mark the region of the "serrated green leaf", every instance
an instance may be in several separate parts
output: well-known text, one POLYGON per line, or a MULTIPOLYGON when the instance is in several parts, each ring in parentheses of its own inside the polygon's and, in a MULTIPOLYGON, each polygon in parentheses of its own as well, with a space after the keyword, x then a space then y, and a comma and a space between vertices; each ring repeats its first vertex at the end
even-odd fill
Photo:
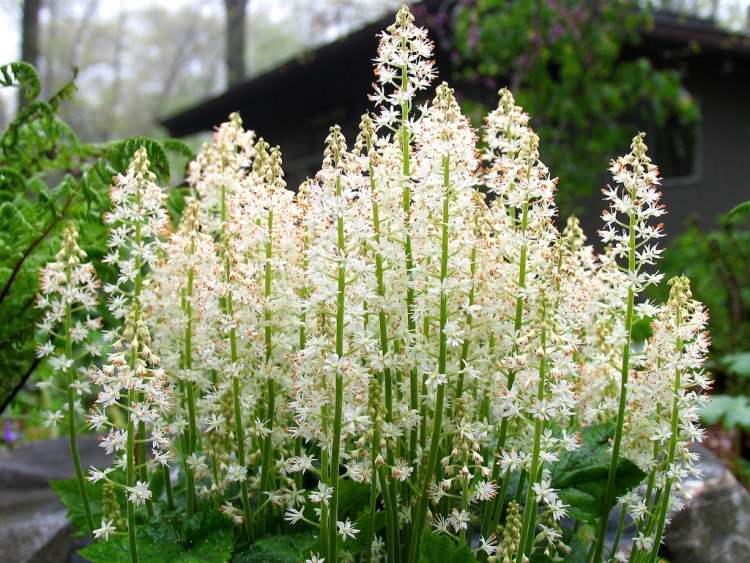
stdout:
POLYGON ((182 156, 189 160, 193 160, 196 156, 187 143, 178 139, 163 139, 161 142, 166 151, 182 156))
POLYGON ((26 184, 23 176, 14 168, 6 166, 2 166, 0 169, 0 190, 17 191, 23 190, 26 184))
MULTIPOLYGON (((552 486, 558 489, 561 500, 570 506, 569 513, 579 521, 593 525, 605 511, 603 505, 611 458, 609 443, 614 434, 614 427, 610 422, 585 428, 582 432, 583 441, 579 449, 573 452, 567 452, 561 456, 560 462, 553 466, 552 486)), ((615 480, 615 498, 638 485, 644 479, 645 473, 629 460, 622 458, 618 465, 615 480)))
POLYGON ((370 486, 362 483, 357 483, 350 480, 341 480, 339 486, 339 515, 353 519, 369 504, 370 492, 370 486))
MULTIPOLYGON (((74 477, 73 479, 53 480, 48 483, 67 510, 66 516, 79 532, 84 533, 88 533, 88 527, 82 502, 78 482, 74 477)), ((93 520, 95 524, 101 523, 102 515, 102 487, 101 483, 93 485, 86 480, 85 484, 88 495, 93 520)))
POLYGON ((582 525, 572 534, 570 538, 566 540, 566 544, 570 547, 570 553, 564 559, 565 563, 589 563, 589 559, 588 555, 590 547, 596 540, 596 529, 590 526, 582 525))
POLYGON ((700 415, 704 424, 711 425, 721 423, 726 430, 731 430, 736 427, 746 428, 750 428, 750 399, 746 396, 713 395, 708 403, 701 408, 700 415))
POLYGON ((731 354, 722 357, 720 360, 726 367, 727 372, 733 375, 744 377, 750 377, 750 352, 741 352, 737 353, 731 354))
POLYGON ((300 563, 315 545, 318 538, 311 531, 302 533, 267 537, 254 542, 240 553, 235 554, 232 559, 233 563, 300 563))
MULTIPOLYGON (((184 563, 223 563, 230 560, 233 549, 233 540, 231 531, 227 529, 218 529, 198 540, 188 544, 173 543, 166 541, 155 541, 143 535, 139 535, 137 548, 139 560, 143 563, 170 563, 176 561, 184 563)), ((96 542, 80 550, 80 554, 94 563, 127 563, 131 561, 130 556, 128 538, 123 536, 116 536, 105 542, 96 542)))
POLYGON ((732 220, 739 216, 746 215, 750 213, 750 201, 746 201, 739 204, 729 211, 727 216, 727 220, 732 220))
POLYGON ((31 65, 22 61, 16 61, 0 66, 0 74, 2 77, 0 80, 0 86, 8 87, 11 86, 17 86, 21 88, 26 98, 30 100, 36 98, 39 94, 41 90, 41 82, 35 68, 31 65))
POLYGON ((420 563, 472 563, 476 561, 475 557, 469 547, 463 543, 459 545, 456 541, 449 537, 444 535, 434 533, 429 530, 425 530, 422 536, 420 547, 420 563))
POLYGON ((640 317, 633 322, 631 332, 632 340, 635 342, 643 342, 649 339, 653 332, 651 325, 652 319, 649 317, 640 317))
POLYGON ((170 167, 167 154, 163 146, 155 140, 144 137, 133 137, 124 140, 115 142, 108 145, 107 153, 110 161, 114 167, 118 172, 124 172, 138 149, 142 147, 146 150, 148 156, 150 169, 164 182, 169 182, 170 176, 170 167))

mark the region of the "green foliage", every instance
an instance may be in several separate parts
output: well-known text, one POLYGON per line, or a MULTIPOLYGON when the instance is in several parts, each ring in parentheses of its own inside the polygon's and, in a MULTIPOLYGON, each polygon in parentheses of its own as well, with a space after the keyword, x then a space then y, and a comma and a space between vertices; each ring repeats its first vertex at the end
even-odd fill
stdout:
POLYGON ((746 201, 739 204, 732 209, 728 214, 727 218, 730 220, 734 219, 738 217, 743 216, 750 214, 750 201, 746 201))
POLYGON ((311 531, 302 533, 272 536, 261 539, 251 545, 245 550, 234 555, 232 559, 233 563, 296 563, 304 561, 305 557, 316 544, 317 538, 311 531))
POLYGON ((30 100, 36 98, 39 94, 41 90, 41 83, 38 74, 32 65, 22 61, 19 61, 6 64, 0 66, 0 86, 5 87, 10 87, 15 86, 21 88, 25 97, 30 100))
MULTIPOLYGON (((232 531, 226 528, 221 528, 213 531, 202 538, 189 544, 171 543, 167 541, 155 541, 147 537, 139 537, 138 549, 139 561, 146 563, 170 563, 176 561, 184 563, 222 563, 230 560, 233 548, 232 531)), ((106 542, 99 542, 93 543, 81 550, 80 554, 94 563, 108 563, 131 562, 127 537, 117 536, 106 542)))
MULTIPOLYGON (((141 561, 149 563, 159 563, 173 561, 182 561, 191 563, 208 562, 224 562, 230 560, 234 546, 233 534, 231 522, 224 516, 213 511, 202 511, 190 516, 175 512, 160 512, 138 528, 139 556, 141 561)), ((102 562, 130 562, 128 540, 126 535, 116 535, 107 540, 94 543, 81 550, 81 554, 95 563, 102 562)))
MULTIPOLYGON (((67 510, 66 516, 79 534, 83 530, 87 530, 87 524, 78 486, 78 481, 74 478, 59 480, 53 480, 48 483, 67 510)), ((87 482, 86 483, 94 523, 99 523, 102 518, 102 487, 101 483, 94 485, 87 482)))
MULTIPOLYGON (((604 500, 610 461, 610 441, 614 435, 614 426, 610 422, 589 427, 583 430, 581 447, 573 452, 568 452, 561 457, 560 462, 554 466, 552 477, 552 486, 560 490, 559 496, 564 503, 570 505, 569 514, 578 520, 592 525, 601 517, 604 507, 604 500)), ((617 469, 615 485, 615 498, 636 486, 641 482, 645 475, 636 465, 626 459, 621 459, 617 469)))
MULTIPOLYGON (((70 220, 77 223, 83 249, 97 262, 104 256, 108 237, 101 218, 109 206, 107 193, 113 175, 124 171, 135 150, 142 146, 146 147, 155 171, 165 183, 170 179, 170 153, 183 160, 193 155, 188 147, 175 140, 159 141, 138 137, 96 145, 82 143, 73 130, 57 116, 61 104, 72 97, 76 90, 74 82, 68 83, 46 101, 39 100, 39 78, 34 68, 26 63, 11 63, 0 67, 0 87, 21 87, 28 101, 0 137, 0 313, 4 321, 0 327, 0 405, 4 406, 14 390, 30 374, 38 369, 40 362, 35 356, 35 325, 39 317, 34 305, 40 267, 51 259, 56 250, 63 225, 70 220)), ((180 212, 182 194, 170 198, 174 215, 180 212)), ((112 273, 98 263, 99 275, 106 280, 112 273)))
POLYGON ((477 561, 468 546, 464 544, 458 544, 447 536, 433 533, 424 533, 422 537, 420 548, 420 562, 427 563, 465 563, 477 561))
POLYGON ((709 403, 704 406, 701 411, 701 417, 704 423, 710 425, 721 423, 724 428, 729 431, 735 428, 740 428, 746 430, 750 430, 750 397, 743 395, 734 396, 724 395, 713 395, 709 403))
POLYGON ((631 330, 631 337, 634 342, 645 342, 651 337, 653 332, 651 326, 653 319, 648 317, 641 317, 634 320, 631 330))
MULTIPOLYGON (((705 304, 709 314, 709 329, 712 341, 711 354, 716 390, 730 394, 750 393, 750 380, 745 376, 747 356, 737 354, 747 350, 750 333, 750 284, 748 280, 750 269, 750 230, 747 220, 735 213, 734 219, 721 221, 718 228, 708 231, 703 229, 696 223, 690 224, 684 233, 678 237, 670 239, 662 264, 666 279, 676 275, 687 275, 691 280, 693 297, 705 304)), ((668 294, 668 287, 664 284, 652 293, 654 298, 662 298, 668 294)))
POLYGON ((147 152, 150 164, 150 170, 154 172, 161 181, 166 182, 170 181, 170 168, 167 152, 162 144, 155 140, 144 137, 134 137, 111 143, 107 145, 107 156, 117 170, 123 170, 127 167, 133 154, 141 147, 145 148, 147 152))
POLYGON ((533 116, 533 125, 540 137, 545 162, 561 181, 558 202, 564 214, 579 211, 584 197, 592 195, 608 162, 636 131, 634 118, 662 127, 670 119, 689 124, 698 118, 697 106, 681 86, 680 74, 675 71, 656 69, 647 58, 622 57, 623 47, 636 43, 650 19, 642 4, 629 0, 606 2, 589 2, 570 0, 552 3, 533 0, 481 0, 464 6, 456 18, 455 33, 463 79, 488 85, 509 84, 519 104, 533 116))
POLYGON ((725 367, 727 373, 741 377, 746 378, 750 377, 750 352, 742 352, 728 355, 721 358, 721 362, 725 367))

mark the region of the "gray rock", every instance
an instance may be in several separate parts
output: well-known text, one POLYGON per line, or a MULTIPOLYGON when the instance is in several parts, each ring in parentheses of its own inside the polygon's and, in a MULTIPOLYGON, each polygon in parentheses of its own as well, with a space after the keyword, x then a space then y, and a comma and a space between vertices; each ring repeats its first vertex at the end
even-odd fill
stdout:
MULTIPOLYGON (((74 469, 69 450, 68 438, 60 438, 53 440, 33 442, 21 446, 9 451, 0 451, 0 491, 6 489, 47 488, 48 480, 68 478, 74 476, 74 469)), ((82 466, 85 470, 92 465, 101 466, 108 465, 109 461, 103 449, 99 447, 95 436, 83 436, 78 441, 82 466)))
POLYGON ((718 458, 703 447, 697 446, 693 450, 700 454, 700 464, 705 475, 699 480, 688 480, 682 485, 692 498, 683 510, 675 514, 665 533, 666 555, 672 563, 731 563, 750 562, 750 494, 734 477, 718 458))
MULTIPOLYGON (((48 485, 48 480, 74 477, 74 469, 69 452, 67 438, 31 443, 9 451, 0 452, 0 563, 65 563, 72 552, 83 545, 83 540, 72 536, 73 529, 65 516, 66 511, 48 485)), ((103 466, 108 464, 103 448, 98 448, 95 436, 85 436, 78 441, 83 467, 87 469, 90 465, 103 466)))

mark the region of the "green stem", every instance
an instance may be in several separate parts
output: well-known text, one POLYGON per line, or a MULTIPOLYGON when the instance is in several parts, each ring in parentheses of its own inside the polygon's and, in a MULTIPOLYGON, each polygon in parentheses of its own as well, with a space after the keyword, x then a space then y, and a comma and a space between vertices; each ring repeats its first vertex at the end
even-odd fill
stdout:
MULTIPOLYGON (((68 424, 70 450, 75 470, 76 478, 83 506, 89 533, 95 529, 85 480, 81 465, 77 440, 77 430, 75 402, 75 391, 73 385, 76 379, 75 370, 72 365, 66 370, 67 382, 68 424)), ((65 313, 65 358, 73 359, 72 329, 73 328, 71 304, 67 301, 65 313)), ((66 284, 69 288, 72 283, 72 266, 69 259, 66 266, 66 284)))
MULTIPOLYGON (((192 368, 192 325, 193 321, 192 306, 194 272, 192 268, 187 273, 187 284, 183 303, 186 322, 184 341, 184 357, 183 364, 190 377, 192 368)), ((195 391, 193 381, 188 379, 185 383, 188 417, 187 448, 185 455, 189 458, 196 451, 197 439, 197 425, 195 391)), ((197 499, 193 472, 186 463, 187 470, 186 479, 187 512, 190 516, 195 513, 197 499)))
MULTIPOLYGON (((526 241, 526 235, 528 227, 529 200, 523 202, 520 232, 523 240, 520 252, 517 284, 520 290, 525 289, 526 285, 526 276, 528 248, 526 241)), ((482 525, 483 532, 487 538, 497 526, 502 512, 504 508, 505 496, 499 494, 494 503, 488 503, 485 507, 482 525)), ((523 324, 524 299, 519 290, 516 300, 514 327, 515 334, 519 334, 523 324)), ((501 422, 498 438, 495 450, 496 457, 503 451, 507 437, 509 419, 505 416, 501 422)), ((501 466, 497 459, 493 465, 492 480, 496 483, 499 479, 501 466)), ((516 375, 515 371, 509 371, 507 384, 508 390, 512 390, 516 375)), ((506 482, 509 476, 504 479, 500 491, 507 490, 506 482)), ((517 351, 517 346, 514 341, 512 352, 514 355, 517 351)), ((531 168, 530 166, 526 176, 530 176, 531 168)))
MULTIPOLYGON (((376 248, 375 257, 376 290, 382 304, 385 299, 385 291, 383 258, 380 252, 381 232, 378 201, 376 195, 376 183, 373 162, 369 162, 369 172, 372 201, 373 225, 376 248)), ((385 366, 383 370, 383 378, 385 401, 385 421, 391 423, 393 419, 393 376, 390 367, 385 366)), ((378 309, 378 325, 380 345, 382 354, 386 359, 389 349, 387 318, 382 306, 378 309)), ((380 449, 380 440, 379 433, 377 433, 372 446, 373 450, 373 486, 375 482, 375 470, 374 461, 380 449)), ((396 491, 395 484, 388 480, 381 480, 381 487, 389 488, 389 498, 396 498, 396 491)), ((399 542, 399 532, 397 519, 395 519, 393 529, 388 530, 397 545, 399 542)), ((386 448, 386 458, 390 467, 394 466, 394 454, 392 448, 386 448)), ((370 523, 375 524, 372 518, 370 523)), ((372 148, 368 145, 368 151, 372 148)), ((374 516, 374 510, 370 513, 374 516)), ((367 557, 371 557, 368 552, 367 557)))
MULTIPOLYGON (((245 444, 244 431, 241 414, 240 391, 239 375, 235 372, 232 376, 232 396, 234 416, 234 429, 237 463, 242 467, 247 468, 247 460, 245 450, 245 444)), ((247 536, 251 539, 251 525, 252 515, 248 492, 247 477, 240 482, 240 492, 243 508, 245 529, 247 536)), ((226 198, 226 185, 221 185, 221 235, 224 244, 228 247, 229 243, 226 232, 226 225, 228 217, 226 198)), ((233 326, 229 331, 230 357, 232 366, 236 366, 238 361, 238 355, 236 330, 233 326)), ((224 265, 224 280, 228 287, 231 282, 231 270, 230 259, 228 255, 228 248, 225 248, 227 254, 224 265)), ((227 315, 232 318, 234 311, 231 289, 226 296, 225 308, 227 315)))
MULTIPOLYGON (((631 338, 634 310, 635 291, 631 281, 627 296, 627 304, 625 325, 626 335, 626 341, 623 347, 618 413, 613 444, 612 455, 603 503, 603 509, 598 531, 597 540, 593 561, 597 563, 602 560, 608 520, 608 515, 614 499, 616 474, 619 460, 627 400, 627 390, 631 345, 631 338)), ((635 260, 636 246, 636 214, 632 211, 629 216, 629 242, 628 271, 631 276, 635 274, 636 268, 635 260)))
MULTIPOLYGON (((541 439, 544 423, 543 419, 537 418, 535 422, 534 441, 532 456, 532 463, 527 490, 521 537, 516 558, 516 563, 521 563, 526 555, 530 555, 529 540, 533 541, 538 506, 534 496, 533 486, 537 483, 541 475, 541 465, 540 461, 541 439)), ((543 355, 539 363, 539 379, 537 393, 537 400, 541 402, 544 397, 546 369, 546 359, 543 355)), ((546 346, 546 329, 543 325, 541 339, 543 354, 546 346)), ((544 317, 541 322, 544 326, 544 317)))
MULTIPOLYGON (((462 395, 463 391, 465 374, 470 346, 470 341, 468 334, 471 330, 472 324, 472 319, 471 314, 467 312, 465 316, 465 320, 467 335, 462 344, 460 362, 460 369, 456 389, 456 399, 460 399, 462 395)), ((476 271, 476 260, 477 250, 475 245, 472 249, 470 257, 470 271, 472 282, 468 298, 468 306, 470 307, 474 304, 475 296, 475 288, 474 279, 476 271)), ((455 404, 452 413, 455 417, 455 404)))
POLYGON ((396 534, 398 527, 398 518, 394 500, 391 495, 384 469, 381 465, 377 473, 383 498, 386 515, 386 533, 388 556, 388 561, 398 561, 399 553, 399 545, 396 534))
MULTIPOLYGON (((467 476, 462 478, 461 511, 468 511, 469 507, 469 477, 467 476)), ((460 534, 460 540, 459 542, 461 546, 466 543, 466 529, 461 529, 460 534)), ((468 453, 465 453, 463 462, 465 466, 468 466, 468 453)))
MULTIPOLYGON (((187 447, 185 455, 187 459, 195 452, 196 446, 196 413, 194 391, 192 381, 187 381, 185 385, 186 393, 186 401, 188 409, 188 428, 186 444, 187 447)), ((187 511, 189 516, 194 514, 196 510, 197 498, 195 488, 195 479, 193 471, 186 462, 187 471, 186 478, 187 511)))
MULTIPOLYGON (((337 561, 337 526, 339 491, 339 474, 343 395, 343 378, 340 368, 337 368, 335 376, 335 397, 332 451, 329 476, 333 490, 330 506, 329 523, 329 554, 331 562, 337 561)), ((338 213, 337 222, 337 244, 340 260, 338 267, 337 288, 336 335, 336 354, 340 361, 344 355, 345 294, 346 286, 346 265, 344 259, 346 251, 343 216, 338 213)), ((338 198, 342 197, 341 177, 337 174, 336 181, 336 194, 338 198)))
MULTIPOLYGON (((655 485, 656 476, 659 469, 658 463, 649 473, 646 491, 644 496, 644 500, 647 506, 647 514, 652 514, 655 498, 653 494, 653 490, 655 485)), ((637 537, 646 527, 648 519, 644 517, 637 524, 635 536, 637 537)), ((639 555, 639 549, 635 546, 633 546, 628 562, 636 561, 639 555)), ((658 443, 654 443, 653 452, 653 459, 658 460, 660 456, 660 447, 658 443)))
POLYGON ((610 560, 613 561, 618 548, 623 533, 625 517, 627 512, 624 506, 622 506, 619 517, 618 522, 616 533, 610 553, 610 560))
MULTIPOLYGON (((273 445, 272 436, 275 414, 275 381, 271 372, 272 344, 273 330, 271 324, 271 314, 270 301, 272 294, 272 272, 273 240, 273 211, 269 209, 267 223, 267 236, 265 246, 264 281, 264 295, 265 299, 264 320, 266 378, 266 391, 267 397, 266 418, 268 426, 268 433, 264 440, 262 447, 262 464, 260 490, 261 494, 271 490, 273 483, 272 469, 273 459, 273 445)), ((264 517, 261 521, 261 534, 265 533, 265 512, 264 517)))
MULTIPOLYGON (((680 370, 676 370, 673 389, 673 397, 671 417, 671 433, 667 461, 665 465, 667 476, 664 486, 661 492, 661 503, 658 514, 656 518, 656 533, 654 536, 654 542, 648 562, 653 563, 656 559, 664 530, 669 503, 670 493, 673 479, 670 475, 671 467, 674 463, 679 431, 679 404, 682 374, 680 370)), ((676 331, 678 331, 681 323, 681 318, 679 310, 676 317, 676 331)), ((681 339, 677 340, 677 350, 681 353, 684 345, 681 339)))
MULTIPOLYGON (((411 220, 410 159, 410 148, 411 136, 408 127, 408 119, 410 108, 409 102, 405 100, 401 105, 401 117, 400 140, 402 152, 402 173, 404 180, 402 196, 402 207, 404 215, 405 238, 404 247, 407 277, 406 305, 407 309, 407 327, 410 334, 416 335, 416 322, 414 316, 414 308, 415 296, 413 282, 414 263, 410 224, 411 220)), ((418 412, 420 400, 417 369, 411 369, 410 374, 410 408, 418 412)), ((418 429, 414 428, 410 433, 409 448, 409 460, 416 460, 417 454, 418 429)), ((405 65, 401 70, 401 90, 405 92, 408 88, 408 73, 405 65)))
MULTIPOLYGON (((430 484, 437 465, 444 406, 445 383, 438 383, 437 388, 430 442, 428 461, 421 474, 422 479, 413 526, 410 545, 409 561, 417 561, 422 532, 426 522, 426 516, 430 484)), ((440 299, 438 372, 442 377, 447 377, 447 336, 445 332, 448 316, 448 296, 445 290, 445 283, 448 273, 449 244, 450 178, 450 157, 446 154, 443 158, 443 206, 441 222, 441 259, 440 274, 441 290, 440 299)))
MULTIPOLYGON (((131 413, 128 410, 127 417, 126 475, 127 488, 135 486, 135 429, 131 413)), ((138 563, 136 532, 135 505, 133 501, 127 500, 127 507, 128 532, 129 542, 129 550, 131 563, 138 563)), ((131 405, 135 402, 136 398, 135 390, 131 388, 128 392, 128 400, 131 405)))

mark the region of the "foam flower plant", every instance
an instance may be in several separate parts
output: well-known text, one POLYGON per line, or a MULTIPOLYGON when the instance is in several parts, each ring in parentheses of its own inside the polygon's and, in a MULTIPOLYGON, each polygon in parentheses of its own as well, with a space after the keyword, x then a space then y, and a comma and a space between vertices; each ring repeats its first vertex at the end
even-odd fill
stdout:
MULTIPOLYGON (((480 132, 474 131, 447 83, 436 85, 431 43, 405 6, 381 37, 375 64, 374 109, 364 114, 351 147, 338 126, 330 127, 319 172, 294 192, 286 187, 280 150, 244 128, 237 114, 220 126, 190 168, 188 202, 177 230, 169 233, 163 196, 141 151, 112 190, 110 262, 119 269, 117 283, 105 286, 114 318, 112 354, 90 372, 98 397, 89 422, 106 433, 100 444, 116 457, 111 468, 93 469, 89 481, 105 483, 107 512, 96 539, 125 542, 132 562, 139 559, 140 527, 163 526, 165 515, 202 522, 212 514, 236 533, 220 536, 235 543, 228 551, 273 560, 268 536, 288 535, 299 561, 432 561, 436 552, 446 559, 500 561, 565 560, 589 538, 597 538, 590 552, 572 554, 579 560, 623 559, 627 519, 636 525, 631 561, 655 561, 668 516, 684 503, 679 481, 696 469, 689 444, 702 438, 696 413, 709 382, 701 367, 708 344, 705 310, 690 297, 689 281, 676 277, 668 303, 656 304, 641 299, 644 288, 659 281, 659 176, 641 135, 635 136, 630 152, 612 163, 613 187, 607 188, 601 254, 588 244, 575 217, 560 231, 555 200, 557 181, 543 162, 530 118, 505 89, 480 132), (615 544, 604 543, 609 512, 617 503, 622 508, 615 544), (634 324, 644 320, 652 327, 644 342, 634 342, 634 324), (124 497, 125 519, 118 512, 118 492, 124 497), (416 96, 430 100, 416 109, 416 96)), ((40 349, 66 363, 51 343, 40 349)), ((100 544, 95 543, 84 552, 96 561, 100 544)), ((51 285, 47 302, 61 315, 51 285)))
POLYGON ((99 284, 93 265, 84 261, 87 255, 78 244, 78 233, 73 225, 68 225, 65 230, 61 248, 55 257, 55 261, 48 263, 41 272, 40 291, 36 305, 45 311, 39 329, 48 339, 38 347, 38 356, 46 357, 56 376, 52 379, 39 384, 53 388, 68 399, 65 415, 58 411, 47 413, 47 421, 65 420, 68 429, 70 450, 87 525, 90 532, 94 531, 94 521, 79 455, 77 435, 83 410, 82 400, 92 391, 86 367, 86 362, 100 355, 100 350, 94 338, 101 325, 100 319, 92 316, 97 310, 99 284))

